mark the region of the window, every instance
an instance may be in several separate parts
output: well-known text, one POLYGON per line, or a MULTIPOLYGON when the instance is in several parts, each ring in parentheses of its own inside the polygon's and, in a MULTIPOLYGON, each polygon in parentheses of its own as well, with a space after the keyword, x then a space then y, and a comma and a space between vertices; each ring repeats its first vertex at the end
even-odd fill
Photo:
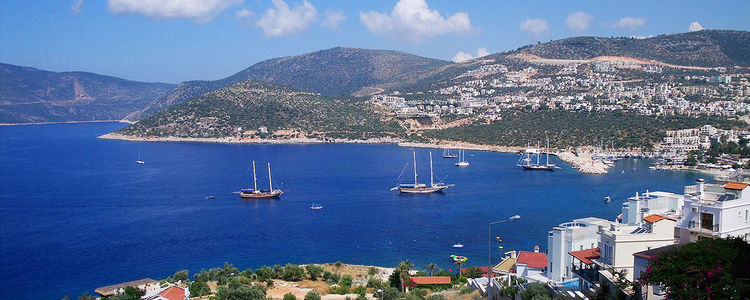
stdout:
POLYGON ((713 230, 713 214, 707 213, 701 213, 701 228, 704 229, 709 230, 713 230))
POLYGON ((746 210, 745 213, 745 222, 748 222, 748 210, 746 210))

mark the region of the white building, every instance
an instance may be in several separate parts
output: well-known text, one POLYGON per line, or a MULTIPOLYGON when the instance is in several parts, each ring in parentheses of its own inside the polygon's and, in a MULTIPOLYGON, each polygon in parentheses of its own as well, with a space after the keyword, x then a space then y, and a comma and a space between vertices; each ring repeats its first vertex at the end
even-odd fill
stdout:
POLYGON ((541 282, 546 283, 549 279, 544 275, 547 264, 547 254, 539 252, 539 247, 535 245, 534 252, 524 251, 520 251, 516 260, 515 272, 517 276, 531 282, 541 282))
POLYGON ((629 225, 638 225, 643 224, 644 217, 654 214, 663 215, 675 219, 679 219, 681 215, 685 196, 680 194, 665 192, 652 192, 646 191, 646 193, 640 195, 636 193, 635 197, 628 198, 628 201, 622 204, 622 216, 621 223, 629 225))
POLYGON ((749 185, 748 183, 730 182, 724 185, 707 184, 700 178, 695 186, 689 186, 685 188, 685 197, 683 209, 683 217, 677 225, 676 234, 681 244, 695 241, 701 236, 708 237, 728 237, 732 236, 742 238, 746 241, 750 241, 750 190, 746 190, 749 185))
POLYGON ((626 271, 626 279, 633 281, 634 265, 633 253, 669 245, 675 243, 674 232, 676 221, 677 220, 659 215, 650 215, 642 219, 646 222, 642 225, 611 224, 610 228, 602 229, 600 236, 601 240, 599 246, 601 257, 599 261, 607 268, 611 267, 617 270, 626 271))
POLYGON ((576 276, 572 272, 573 258, 567 254, 572 251, 594 248, 599 246, 599 234, 598 232, 600 227, 610 227, 611 221, 593 217, 577 219, 570 222, 563 223, 556 227, 548 233, 547 255, 548 259, 546 275, 549 279, 557 282, 561 282, 576 276))

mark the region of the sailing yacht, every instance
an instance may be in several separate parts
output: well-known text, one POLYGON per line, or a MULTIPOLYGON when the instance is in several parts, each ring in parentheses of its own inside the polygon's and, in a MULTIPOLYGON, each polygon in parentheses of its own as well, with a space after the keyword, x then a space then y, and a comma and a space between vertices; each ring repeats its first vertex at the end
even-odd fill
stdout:
POLYGON ((465 159, 465 150, 459 150, 458 157, 458 162, 455 163, 456 166, 461 167, 469 166, 469 161, 468 163, 465 159))
POLYGON ((269 198, 278 197, 283 194, 283 191, 279 189, 274 190, 272 184, 272 179, 271 174, 270 163, 268 163, 268 172, 269 186, 269 190, 258 190, 257 185, 257 179, 255 166, 255 162, 252 160, 253 172, 253 181, 254 185, 253 189, 242 189, 240 192, 240 196, 243 198, 269 198))
POLYGON ((554 164, 549 163, 549 139, 547 139, 546 157, 546 161, 543 165, 540 161, 541 150, 538 144, 536 149, 531 149, 527 148, 519 160, 516 165, 520 167, 524 168, 524 170, 534 170, 553 171, 560 168, 554 164), (532 163, 532 154, 535 154, 536 158, 536 163, 532 163))
POLYGON ((418 179, 416 160, 416 154, 412 148, 413 155, 414 177, 414 184, 400 184, 390 190, 398 190, 402 193, 413 193, 418 194, 440 192, 443 190, 455 186, 452 184, 445 184, 441 182, 437 183, 434 182, 433 168, 432 161, 432 153, 430 152, 430 184, 422 184, 418 183, 418 179))
POLYGON ((142 160, 140 155, 140 151, 138 151, 138 157, 136 161, 137 164, 145 164, 145 161, 142 160))
POLYGON ((445 158, 457 158, 458 156, 458 155, 451 153, 450 149, 444 149, 443 152, 442 157, 445 158))

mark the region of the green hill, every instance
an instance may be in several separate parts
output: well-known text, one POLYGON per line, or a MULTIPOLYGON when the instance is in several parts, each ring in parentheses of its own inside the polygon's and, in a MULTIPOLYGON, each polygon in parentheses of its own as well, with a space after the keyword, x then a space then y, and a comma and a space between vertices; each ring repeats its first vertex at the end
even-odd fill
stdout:
POLYGON ((162 112, 119 130, 119 134, 142 137, 155 136, 159 137, 210 138, 245 136, 272 137, 282 131, 294 132, 282 134, 287 137, 292 134, 296 137, 366 138, 402 135, 402 130, 395 121, 383 121, 371 105, 348 97, 332 97, 322 96, 272 84, 250 80, 245 80, 227 87, 205 94, 169 108, 162 112), (267 128, 268 133, 255 132, 262 127, 267 128))
POLYGON ((128 116, 129 120, 138 120, 149 116, 167 107, 216 89, 222 88, 241 81, 249 79, 288 86, 302 91, 331 96, 349 95, 367 87, 393 81, 413 82, 413 78, 424 72, 450 64, 450 62, 422 57, 397 51, 337 47, 301 55, 269 59, 258 63, 229 77, 213 81, 195 81, 183 82, 175 89, 152 102, 145 108, 128 116))
POLYGON ((0 123, 24 123, 66 121, 115 120, 123 119, 129 113, 139 109, 176 86, 172 84, 135 82, 114 77, 84 72, 54 72, 7 64, 0 64, 0 123))

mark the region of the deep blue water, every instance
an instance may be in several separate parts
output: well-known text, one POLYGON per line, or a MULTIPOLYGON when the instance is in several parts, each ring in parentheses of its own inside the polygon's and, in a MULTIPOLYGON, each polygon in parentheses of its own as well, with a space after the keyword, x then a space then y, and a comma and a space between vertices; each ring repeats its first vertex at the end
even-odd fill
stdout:
MULTIPOLYGON (((574 218, 590 216, 615 218, 625 198, 645 189, 679 192, 698 177, 698 173, 649 171, 647 160, 622 161, 607 175, 582 175, 567 166, 556 172, 523 171, 514 166, 517 155, 485 152, 467 152, 468 168, 458 168, 434 149, 436 174, 457 185, 441 194, 403 195, 389 191, 412 156, 409 149, 392 145, 238 145, 187 143, 146 143, 100 140, 95 137, 125 126, 117 123, 0 126, 0 299, 59 299, 68 292, 74 297, 100 286, 148 277, 159 279, 185 268, 193 272, 231 262, 241 269, 275 264, 336 262, 392 266, 407 258, 421 268, 434 261, 442 268, 454 268, 448 255, 456 254, 469 256, 468 266, 487 264, 487 223, 518 214, 521 220, 494 226, 493 236, 503 237, 505 249, 531 250, 535 244, 546 250, 546 233, 551 227, 574 218), (271 161, 275 179, 288 192, 279 200, 243 201, 233 192, 250 185, 249 161, 257 160, 260 186, 266 187, 265 162, 271 161), (312 202, 325 204, 323 211, 310 211, 312 202), (459 241, 466 247, 457 251, 450 246, 459 241), (613 196, 611 205, 601 201, 607 195, 613 196), (135 164, 139 152, 146 165, 135 164)), ((417 149, 422 181, 429 178, 426 149, 417 149)), ((404 172, 404 182, 411 176, 410 165, 404 172)))

